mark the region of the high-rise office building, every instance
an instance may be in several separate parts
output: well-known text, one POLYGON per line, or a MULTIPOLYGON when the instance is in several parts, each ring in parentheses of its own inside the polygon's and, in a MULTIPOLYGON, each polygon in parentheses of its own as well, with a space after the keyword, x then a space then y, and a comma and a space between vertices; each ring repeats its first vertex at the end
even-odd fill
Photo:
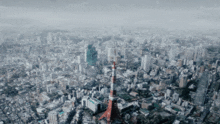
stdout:
POLYGON ((186 75, 182 75, 180 78, 179 88, 180 87, 181 88, 185 88, 187 85, 187 76, 186 75))
POLYGON ((84 55, 85 59, 84 57, 85 61, 84 59, 85 63, 87 60, 87 48, 85 48, 85 54, 84 52, 85 57, 84 55))
POLYGON ((147 56, 146 54, 143 58, 142 56, 141 66, 143 69, 143 70, 147 72, 150 71, 151 59, 151 57, 149 53, 147 56))
POLYGON ((94 46, 90 44, 91 45, 88 45, 87 53, 86 54, 86 62, 89 63, 87 64, 92 66, 96 65, 97 59, 97 54, 98 54, 95 47, 94 46))

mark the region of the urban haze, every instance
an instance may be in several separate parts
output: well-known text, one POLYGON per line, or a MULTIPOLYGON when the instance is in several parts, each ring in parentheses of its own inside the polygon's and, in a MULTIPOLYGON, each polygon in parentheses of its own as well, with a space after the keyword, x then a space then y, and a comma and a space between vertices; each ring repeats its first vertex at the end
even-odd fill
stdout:
POLYGON ((220 124, 220 8, 220 0, 214 0, 92 0, 0 0, 0 124, 220 124))

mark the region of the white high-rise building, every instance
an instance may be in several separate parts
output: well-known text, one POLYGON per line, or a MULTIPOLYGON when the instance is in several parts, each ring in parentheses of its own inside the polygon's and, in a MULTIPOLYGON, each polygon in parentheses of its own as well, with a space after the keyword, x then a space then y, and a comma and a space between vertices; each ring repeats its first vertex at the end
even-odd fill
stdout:
POLYGON ((84 53, 85 57, 85 63, 87 60, 87 47, 85 50, 85 55, 84 53))
POLYGON ((148 72, 149 71, 150 71, 151 60, 151 56, 148 54, 149 55, 144 55, 146 56, 142 57, 142 60, 141 65, 144 70, 148 72))
POLYGON ((84 56, 85 55, 84 57, 86 58, 84 58, 86 63, 87 61, 87 53, 88 49, 88 45, 84 40, 85 47, 84 45, 85 52, 84 56))
POLYGON ((78 69, 80 73, 85 73, 86 71, 85 72, 86 65, 82 63, 80 65, 79 63, 79 68, 78 69))
POLYGON ((77 57, 77 63, 80 64, 82 63, 82 60, 80 55, 78 56, 77 57))
POLYGON ((82 66, 83 65, 79 64, 79 72, 82 73, 82 66))
POLYGON ((108 48, 108 61, 110 61, 111 51, 112 48, 108 48))
POLYGON ((166 91, 166 95, 169 97, 171 97, 172 94, 172 90, 171 89, 167 89, 166 91))
POLYGON ((172 101, 177 102, 179 98, 179 94, 175 93, 174 92, 172 99, 172 101))

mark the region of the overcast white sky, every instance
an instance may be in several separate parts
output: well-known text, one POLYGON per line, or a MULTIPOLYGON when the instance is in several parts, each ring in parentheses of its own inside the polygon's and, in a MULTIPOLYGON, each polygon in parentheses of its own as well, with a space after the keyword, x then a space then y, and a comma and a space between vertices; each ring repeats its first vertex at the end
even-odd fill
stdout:
POLYGON ((43 29, 54 28, 68 30, 80 27, 88 27, 99 28, 115 26, 118 27, 122 26, 127 27, 143 27, 160 28, 172 30, 172 29, 187 30, 215 30, 220 29, 220 0, 108 0, 107 2, 104 0, 0 0, 0 26, 1 30, 8 29, 43 29))

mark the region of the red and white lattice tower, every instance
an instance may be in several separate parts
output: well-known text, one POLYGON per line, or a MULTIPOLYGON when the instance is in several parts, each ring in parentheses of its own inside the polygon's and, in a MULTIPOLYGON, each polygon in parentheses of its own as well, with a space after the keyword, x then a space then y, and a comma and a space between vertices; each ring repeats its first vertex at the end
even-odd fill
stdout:
POLYGON ((113 62, 112 71, 112 80, 110 93, 108 107, 104 114, 98 119, 101 120, 102 118, 106 118, 107 120, 107 124, 113 123, 112 122, 115 120, 121 120, 121 118, 119 110, 117 104, 116 91, 115 87, 116 79, 116 71, 115 62, 113 62))

